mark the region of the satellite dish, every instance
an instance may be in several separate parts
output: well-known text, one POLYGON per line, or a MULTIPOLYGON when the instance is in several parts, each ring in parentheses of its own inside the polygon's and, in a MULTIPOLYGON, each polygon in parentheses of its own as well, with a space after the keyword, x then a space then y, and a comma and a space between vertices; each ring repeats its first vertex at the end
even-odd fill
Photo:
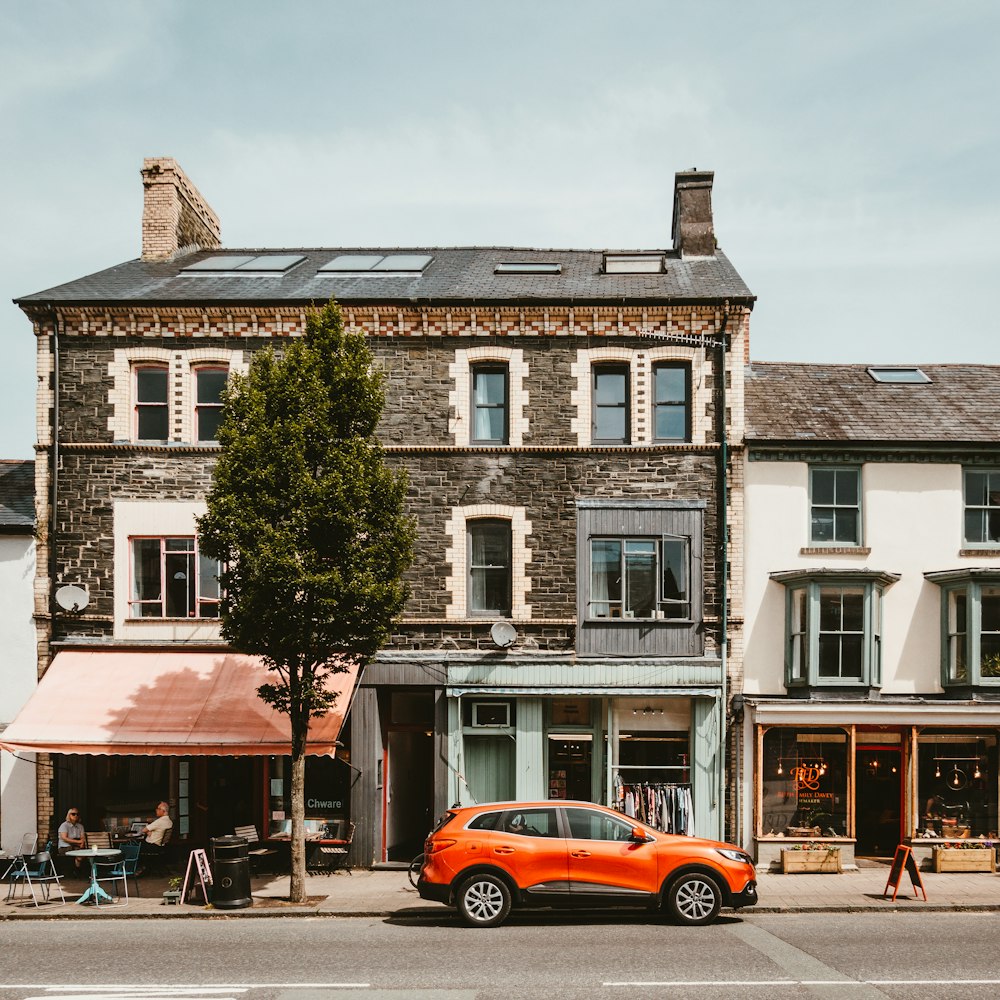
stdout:
POLYGON ((88 591, 83 587, 72 585, 67 585, 59 588, 55 593, 55 599, 57 603, 63 610, 71 612, 79 612, 87 607, 90 599, 88 591))
POLYGON ((513 645, 517 638, 517 633, 515 628, 507 621, 501 620, 493 624, 490 631, 491 637, 496 646, 502 649, 506 649, 513 645))

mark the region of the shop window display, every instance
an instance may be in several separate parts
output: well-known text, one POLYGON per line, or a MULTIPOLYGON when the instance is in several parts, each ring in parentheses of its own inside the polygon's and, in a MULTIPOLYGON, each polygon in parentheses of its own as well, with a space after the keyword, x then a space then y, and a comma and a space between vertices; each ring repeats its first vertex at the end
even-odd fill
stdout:
POLYGON ((920 814, 917 835, 926 838, 962 839, 983 837, 996 838, 998 827, 997 783, 998 749, 996 732, 926 730, 918 735, 918 789, 920 814))
MULTIPOLYGON (((339 837, 344 829, 349 808, 348 765, 330 756, 310 756, 306 758, 304 786, 306 838, 339 837)), ((268 834, 271 839, 288 839, 291 831, 291 758, 271 757, 269 772, 269 797, 268 834)))
POLYGON ((848 739, 845 731, 837 729, 801 729, 774 727, 764 732, 761 768, 762 805, 760 819, 760 836, 814 837, 847 836, 848 739))

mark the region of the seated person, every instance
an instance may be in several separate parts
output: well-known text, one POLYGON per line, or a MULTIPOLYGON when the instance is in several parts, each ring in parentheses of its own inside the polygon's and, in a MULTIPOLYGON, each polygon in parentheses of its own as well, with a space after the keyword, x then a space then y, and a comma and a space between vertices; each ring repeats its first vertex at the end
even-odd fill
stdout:
MULTIPOLYGON (((86 849, 86 836, 78 808, 73 807, 68 810, 65 821, 58 827, 58 854, 64 854, 69 850, 86 849)), ((75 857, 76 868, 81 869, 81 859, 75 857)))
POLYGON ((156 807, 156 818, 149 823, 142 831, 145 843, 149 847, 153 848, 152 854, 161 853, 164 844, 164 840, 167 835, 168 831, 172 830, 173 823, 169 816, 169 805, 162 800, 156 807))

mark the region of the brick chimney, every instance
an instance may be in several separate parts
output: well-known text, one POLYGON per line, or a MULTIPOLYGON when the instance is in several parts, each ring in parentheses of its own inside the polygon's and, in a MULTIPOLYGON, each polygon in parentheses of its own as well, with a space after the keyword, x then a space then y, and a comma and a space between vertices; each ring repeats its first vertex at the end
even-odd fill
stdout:
POLYGON ((221 226, 218 218, 200 193, 173 159, 168 157, 145 158, 141 172, 144 190, 144 202, 142 224, 142 259, 150 261, 167 259, 183 248, 215 249, 221 246, 221 226))
POLYGON ((714 172, 693 170, 676 172, 672 229, 673 245, 675 250, 680 250, 683 256, 714 256, 716 248, 711 200, 714 172))

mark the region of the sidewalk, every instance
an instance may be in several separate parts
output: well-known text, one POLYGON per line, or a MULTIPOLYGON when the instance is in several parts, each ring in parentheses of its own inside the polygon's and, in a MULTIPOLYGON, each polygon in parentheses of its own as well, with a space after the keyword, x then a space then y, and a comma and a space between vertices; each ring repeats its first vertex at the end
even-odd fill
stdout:
MULTIPOLYGON (((307 877, 308 904, 293 906, 287 902, 288 876, 253 878, 252 885, 253 907, 235 910, 217 910, 200 903, 163 905, 162 893, 167 887, 164 879, 141 879, 141 898, 130 897, 127 904, 101 905, 51 904, 34 907, 30 899, 5 905, 0 896, 0 920, 15 919, 229 918, 287 916, 442 918, 450 912, 445 907, 421 900, 402 871, 358 871, 307 877)), ((929 901, 915 897, 908 878, 904 873, 895 902, 882 897, 889 869, 881 866, 828 875, 759 873, 759 905, 746 913, 860 912, 865 911, 926 912, 1000 910, 1000 876, 983 873, 957 874, 921 873, 929 901)), ((67 898, 75 901, 87 884, 76 878, 66 885, 67 898)))

